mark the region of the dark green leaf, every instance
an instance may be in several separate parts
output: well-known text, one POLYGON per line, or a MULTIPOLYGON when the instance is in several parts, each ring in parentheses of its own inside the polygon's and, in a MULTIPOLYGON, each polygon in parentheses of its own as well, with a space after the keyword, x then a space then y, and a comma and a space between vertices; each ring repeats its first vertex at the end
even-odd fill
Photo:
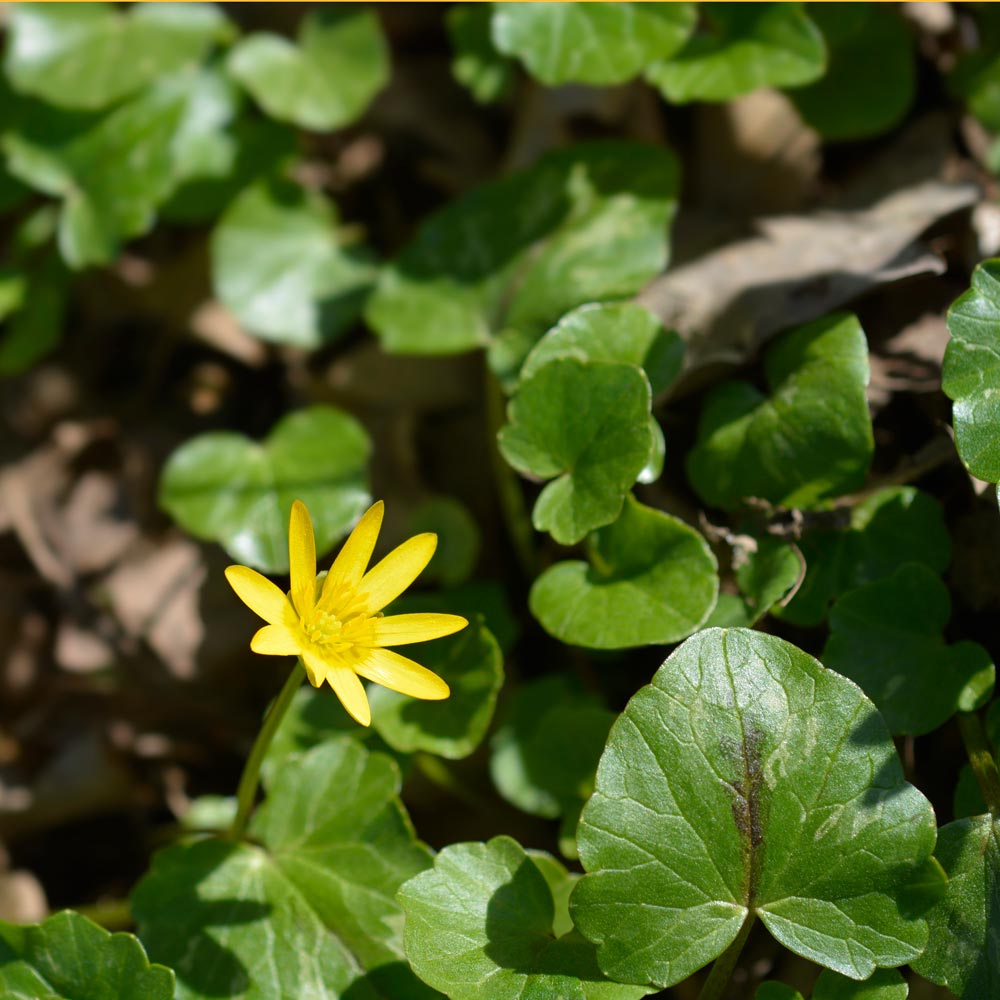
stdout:
POLYGON ((265 442, 257 443, 235 432, 209 432, 191 439, 171 454, 161 474, 159 504, 194 536, 220 542, 233 558, 269 573, 288 571, 287 536, 292 501, 300 498, 311 511, 318 553, 323 553, 345 535, 370 502, 365 471, 371 447, 364 429, 350 416, 329 406, 316 406, 287 415, 273 427, 265 442))
POLYGON ((922 878, 936 836, 931 804, 906 781, 892 741, 880 715, 855 685, 781 639, 742 629, 711 629, 686 640, 630 702, 612 731, 598 770, 596 792, 584 810, 578 830, 580 857, 587 872, 574 891, 570 909, 578 929, 597 943, 600 968, 616 979, 668 986, 680 981, 726 950, 750 915, 757 915, 776 939, 794 952, 853 978, 868 977, 878 966, 897 966, 918 956, 927 941, 927 925, 902 898, 911 882, 922 878))
POLYGON ((484 104, 496 101, 509 91, 515 76, 514 63, 497 50, 493 43, 491 35, 492 5, 485 3, 454 4, 447 12, 445 19, 454 54, 451 65, 453 74, 457 80, 469 89, 476 101, 484 104))
MULTIPOLYGON (((586 301, 631 296, 667 264, 668 226, 676 205, 678 174, 675 158, 663 149, 616 141, 580 145, 548 154, 529 169, 484 186, 450 204, 423 225, 414 240, 382 274, 365 316, 389 351, 430 354, 455 353, 486 345, 505 328, 524 332, 527 347, 566 312, 586 301)), ((508 364, 523 361, 523 346, 508 364)))
POLYGON ((814 987, 811 1000, 906 1000, 908 993, 908 986, 900 973, 895 969, 878 969, 866 980, 859 982, 828 970, 821 973, 814 987))
POLYGON ((947 647, 941 635, 950 615, 949 592, 934 571, 918 563, 907 563, 890 576, 848 592, 834 604, 830 617, 831 632, 822 656, 825 665, 855 680, 877 705, 892 733, 918 735, 936 729, 958 710, 970 707, 993 687, 994 666, 986 649, 967 640, 947 647))
POLYGON ((648 994, 648 988, 610 983, 597 967, 593 946, 571 930, 557 935, 556 925, 568 925, 564 902, 557 913, 560 884, 574 879, 550 856, 540 863, 510 837, 497 837, 484 844, 470 843, 449 845, 435 859, 434 867, 409 880, 398 893, 406 914, 405 939, 407 957, 420 978, 453 1000, 502 1000, 515 997, 559 998, 565 1000, 635 1000, 648 994))
POLYGON ((793 546, 774 538, 763 538, 758 542, 756 551, 749 554, 743 563, 735 568, 736 580, 745 600, 750 624, 759 620, 795 586, 802 573, 802 560, 793 546))
POLYGON ((970 111, 988 128, 995 131, 1000 129, 1000 14, 988 4, 978 4, 975 9, 977 24, 978 43, 975 48, 962 54, 947 79, 950 91, 966 100, 970 111))
POLYGON ((472 573, 478 558, 480 546, 480 532, 474 517, 462 503, 450 496, 434 496, 423 502, 411 514, 407 522, 407 536, 430 531, 438 536, 438 544, 433 557, 421 576, 424 581, 439 581, 446 586, 455 586, 465 581, 472 573))
POLYGON ((673 104, 697 100, 725 101, 761 87, 794 87, 809 83, 821 76, 826 65, 826 52, 822 34, 803 12, 801 3, 707 3, 700 5, 704 23, 687 44, 670 58, 650 66, 646 72, 647 79, 673 104))
POLYGON ((765 981, 758 987, 753 1000, 804 1000, 802 994, 797 990, 783 983, 775 981, 765 981))
POLYGON ((10 375, 25 371, 55 348, 63 333, 65 307, 69 288, 69 273, 55 252, 50 252, 27 273, 17 275, 23 282, 23 299, 14 313, 6 322, 6 329, 0 340, 0 375, 10 375))
POLYGON ((111 934, 77 913, 64 910, 38 925, 18 926, 0 922, 0 990, 6 1000, 147 1000, 171 1000, 174 996, 174 975, 168 968, 150 964, 138 940, 130 934, 121 933, 111 934))
POLYGON ((213 281, 219 298, 253 334, 268 340, 314 349, 328 342, 355 321, 375 272, 367 253, 342 245, 335 205, 321 195, 284 180, 269 178, 249 188, 229 207, 212 236, 213 281))
POLYGON ((326 131, 342 127, 357 119, 388 80, 390 71, 388 51, 376 14, 371 8, 346 5, 317 6, 308 11, 302 22, 297 44, 272 33, 255 33, 240 41, 230 53, 228 69, 267 114, 278 120, 316 131, 326 131))
POLYGON ((589 564, 577 560, 558 563, 546 570, 532 585, 529 601, 532 612, 548 632, 564 642, 586 647, 609 649, 676 642, 700 628, 716 604, 719 583, 715 558, 702 535, 678 519, 628 498, 617 521, 595 532, 588 541, 589 564))
POLYGON ((969 764, 964 764, 960 769, 953 796, 953 814, 956 819, 981 815, 988 811, 979 785, 974 772, 969 764))
POLYGON ((747 382, 726 382, 709 393, 702 410, 696 447, 688 456, 688 472, 693 485, 706 503, 731 510, 745 498, 756 497, 787 507, 811 507, 856 488, 863 484, 873 452, 873 437, 865 390, 869 375, 865 335, 855 316, 837 315, 806 324, 781 337, 766 352, 764 369, 771 396, 765 396, 747 382))
POLYGON ((495 3, 492 31, 496 47, 506 54, 520 58, 531 74, 549 86, 565 83, 583 83, 597 86, 623 83, 638 75, 649 63, 672 56, 689 37, 696 21, 696 5, 689 3, 543 3, 495 3))

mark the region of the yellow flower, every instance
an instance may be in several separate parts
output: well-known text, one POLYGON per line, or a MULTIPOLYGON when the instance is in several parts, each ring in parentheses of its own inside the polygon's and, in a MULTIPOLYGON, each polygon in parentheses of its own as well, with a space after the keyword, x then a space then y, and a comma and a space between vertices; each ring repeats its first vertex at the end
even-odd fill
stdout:
POLYGON ((363 515, 343 546, 326 577, 317 579, 315 541, 308 509, 297 499, 292 506, 289 529, 290 595, 250 567, 228 566, 225 576, 241 600, 268 623, 252 637, 251 650, 265 655, 300 655, 310 682, 317 687, 327 680, 350 715, 362 725, 369 726, 371 715, 362 677, 409 696, 424 699, 445 699, 450 693, 448 685, 432 671, 386 647, 430 640, 456 632, 469 623, 458 615, 424 613, 383 616, 380 610, 402 593, 424 569, 435 551, 438 537, 432 533, 417 534, 396 548, 372 569, 367 569, 382 522, 384 506, 379 500, 363 515))

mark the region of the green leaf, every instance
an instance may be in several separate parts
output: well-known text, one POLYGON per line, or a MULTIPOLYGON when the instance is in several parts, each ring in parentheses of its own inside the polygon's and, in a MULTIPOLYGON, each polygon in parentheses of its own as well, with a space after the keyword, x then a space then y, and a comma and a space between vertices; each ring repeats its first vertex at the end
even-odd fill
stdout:
POLYGON ((783 983, 775 981, 765 981, 758 987, 753 1000, 804 1000, 802 994, 797 990, 783 983))
POLYGON ((828 71, 818 82, 795 90, 789 95, 802 117, 827 140, 836 141, 862 139, 885 132, 900 122, 913 102, 916 86, 914 47, 911 31, 897 10, 876 3, 830 4, 811 3, 808 14, 817 24, 826 40, 830 55, 828 71))
POLYGON ((233 202, 218 224, 212 236, 212 272, 216 294, 250 332, 263 339, 308 348, 318 348, 344 331, 356 319, 375 272, 367 253, 343 245, 337 226, 338 218, 335 206, 326 197, 284 180, 270 177, 250 187, 233 202))
POLYGON ((575 544, 593 530, 617 519, 626 495, 647 461, 652 445, 649 423, 650 386, 643 372, 635 366, 608 362, 584 362, 560 358, 549 363, 521 385, 508 407, 508 421, 497 437, 503 458, 522 474, 545 480, 555 479, 543 489, 535 504, 532 519, 537 530, 550 532, 560 544, 575 544), (580 400, 588 400, 588 406, 581 408, 580 400))
POLYGON ((650 992, 646 988, 608 982, 596 965, 593 946, 571 930, 558 935, 554 926, 569 923, 564 911, 556 911, 560 884, 574 879, 549 856, 541 864, 510 837, 499 836, 486 843, 451 844, 438 854, 433 867, 409 880, 398 895, 406 914, 405 935, 406 954, 415 972, 427 983, 454 1000, 488 1000, 517 997, 559 998, 567 1000, 636 1000, 650 992), (549 879, 558 886, 555 895, 549 879))
POLYGON ((213 839, 172 847, 155 856, 151 870, 135 890, 132 901, 140 935, 150 953, 176 969, 179 1000, 305 998, 328 1000, 349 996, 365 1000, 428 997, 404 963, 401 938, 402 913, 394 895, 402 882, 430 865, 430 852, 418 842, 398 798, 399 774, 394 762, 380 754, 370 754, 349 737, 290 759, 273 773, 268 796, 250 826, 255 843, 236 843, 213 839))
POLYGON ((478 559, 481 541, 478 525, 470 512, 460 501, 448 496, 434 496, 421 503, 411 514, 407 521, 407 536, 430 531, 438 536, 438 545, 432 558, 422 575, 424 581, 439 581, 446 586, 455 586, 462 583, 471 575, 478 559))
POLYGON ((1000 424, 1000 265, 1000 259, 992 259, 977 265, 972 276, 972 287, 952 304, 947 317, 950 340, 945 353, 942 370, 942 389, 953 402, 953 420, 958 452, 967 469, 976 477, 991 482, 1000 482, 1000 446, 997 429, 1000 424))
POLYGON ((676 331, 664 329, 657 317, 640 305, 628 303, 588 303, 570 312, 545 334, 526 358, 520 374, 522 380, 529 378, 547 363, 558 358, 574 358, 580 361, 598 361, 621 362, 641 367, 648 377, 653 395, 657 396, 670 386, 680 372, 684 351, 684 342, 676 331))
POLYGON ((255 33, 241 40, 229 54, 228 69, 267 114, 278 120, 316 131, 327 131, 345 126, 359 117, 377 93, 388 81, 390 71, 388 50, 376 14, 370 7, 337 6, 311 8, 302 21, 297 44, 272 33, 255 33))
POLYGON ((695 4, 688 3, 631 3, 598 4, 568 2, 564 3, 495 3, 492 29, 494 42, 500 51, 519 58, 533 76, 550 86, 566 83, 582 83, 598 86, 623 83, 638 75, 649 63, 672 56, 689 37, 696 20, 695 4))
POLYGON ((223 431, 205 433, 189 440, 173 452, 162 471, 158 501, 187 531, 199 538, 218 541, 234 559, 269 573, 283 573, 288 571, 287 536, 291 503, 300 498, 310 510, 315 531, 317 552, 322 554, 345 535, 370 502, 365 469, 370 453, 370 442, 363 428, 350 416, 329 406, 316 406, 287 414, 260 444, 238 433, 223 431))
POLYGON ((919 735, 936 729, 962 707, 969 693, 993 688, 994 666, 986 649, 968 640, 947 647, 941 635, 951 613, 948 591, 935 572, 918 563, 906 563, 891 576, 848 592, 836 602, 830 616, 831 632, 822 656, 826 665, 856 681, 877 706, 894 734, 919 735))
POLYGON ((864 482, 873 452, 873 437, 865 390, 869 375, 865 335, 855 316, 836 315, 802 325, 775 342, 765 354, 764 371, 771 394, 767 397, 743 380, 724 383, 709 393, 702 408, 697 444, 688 457, 688 473, 694 488, 707 504, 733 510, 744 498, 757 497, 785 507, 812 507, 859 487, 864 482))
POLYGON ((20 926, 0 922, 0 987, 6 1000, 36 998, 40 1000, 147 1000, 171 1000, 174 996, 174 975, 168 968, 150 964, 138 940, 131 934, 119 933, 111 934, 76 912, 63 911, 36 925, 20 926))
POLYGON ((158 79, 165 79, 200 61, 215 43, 228 34, 228 22, 217 5, 200 3, 171 3, 139 4, 125 11, 104 3, 19 3, 11 8, 10 39, 5 60, 5 70, 14 89, 60 107, 92 110, 103 109, 158 79))
POLYGON ((581 561, 563 561, 545 570, 532 587, 529 598, 530 610, 549 633, 566 643, 592 648, 611 649, 678 642, 701 627, 715 606, 719 585, 716 560, 703 535, 680 520, 628 497, 618 520, 594 533, 588 541, 589 565, 581 561))
POLYGON ((0 375, 17 374, 27 370, 56 347, 63 333, 64 317, 71 277, 56 252, 50 252, 28 271, 17 275, 23 290, 23 299, 14 314, 6 320, 6 330, 0 341, 0 375))
POLYGON ((948 86, 952 93, 966 101, 971 112, 988 128, 995 131, 1000 129, 1000 15, 987 4, 979 4, 975 9, 978 44, 973 50, 964 52, 947 78, 948 86))
POLYGON ((511 699, 503 722, 491 740, 490 774, 497 789, 506 800, 525 812, 549 818, 578 813, 583 802, 592 794, 597 765, 615 715, 595 698, 563 675, 551 675, 524 685, 511 699))
POLYGON ((504 329, 522 331, 529 345, 569 310, 587 301, 630 297, 666 265, 669 226, 676 204, 678 177, 676 159, 665 150, 628 142, 608 141, 575 146, 546 155, 531 168, 482 187, 448 205, 421 226, 414 241, 384 270, 365 311, 368 324, 378 333, 386 350, 403 353, 448 354, 485 346, 504 329))
POLYGON ((748 554, 746 560, 733 571, 747 608, 748 624, 756 623, 781 600, 798 581, 802 572, 802 561, 792 546, 778 539, 764 537, 758 541, 756 551, 748 554))
POLYGON ((646 80, 660 89, 666 99, 674 103, 684 103, 695 100, 725 101, 762 87, 796 87, 812 82, 823 74, 827 62, 823 38, 817 27, 803 12, 801 3, 704 3, 699 6, 704 23, 686 45, 669 59, 655 63, 646 70, 646 80))
POLYGON ((421 644, 409 653, 417 661, 443 678, 451 688, 450 697, 444 701, 423 701, 410 698, 380 686, 373 686, 368 693, 372 711, 372 725, 383 739, 395 750, 406 753, 424 751, 451 759, 467 757, 482 741, 492 719, 497 696, 504 679, 503 656, 493 636, 481 623, 473 622, 459 634, 421 644))
POLYGON ((816 625, 825 618, 832 601, 842 593, 891 574, 902 562, 919 562, 940 573, 944 571, 950 560, 950 539, 941 506, 935 498, 913 487, 901 486, 880 490, 853 508, 847 528, 840 530, 809 531, 798 544, 806 563, 807 570, 802 585, 786 607, 775 609, 777 616, 798 625, 816 625))
POLYGON ((599 944, 598 961, 606 974, 619 980, 674 985, 722 953, 736 937, 745 920, 756 914, 778 941, 796 953, 853 978, 867 978, 878 966, 897 966, 918 956, 927 941, 927 925, 904 899, 908 885, 922 876, 936 838, 932 805, 906 780, 883 718, 855 685, 780 638, 742 629, 710 629, 686 640, 632 699, 613 728, 598 770, 596 792, 585 808, 577 831, 580 856, 587 873, 574 891, 570 910, 581 933, 599 944))
POLYGON ((900 973, 895 969, 878 969, 866 980, 859 982, 828 970, 821 973, 814 987, 811 1000, 906 1000, 908 993, 908 986, 900 973))
POLYGON ((975 774, 970 765, 966 763, 960 769, 953 794, 952 811, 956 819, 983 814, 988 810, 975 774))
POLYGON ((987 814, 950 823, 940 829, 936 856, 947 873, 949 881, 946 895, 927 915, 931 936, 923 954, 911 964, 918 973, 931 981, 948 987, 955 996, 970 1000, 1000 995, 1000 821, 987 814))
POLYGON ((454 54, 451 64, 453 76, 470 91, 476 101, 483 104, 492 103, 506 94, 513 85, 515 74, 514 63, 495 49, 491 35, 492 5, 485 3, 455 4, 446 11, 445 21, 454 54))
POLYGON ((63 259, 74 269, 111 262, 123 241, 147 232, 154 224, 156 207, 168 196, 175 181, 171 150, 185 108, 185 79, 179 79, 145 92, 106 113, 67 112, 57 108, 25 103, 13 128, 4 135, 3 144, 13 174, 36 189, 62 200, 58 239, 63 259))

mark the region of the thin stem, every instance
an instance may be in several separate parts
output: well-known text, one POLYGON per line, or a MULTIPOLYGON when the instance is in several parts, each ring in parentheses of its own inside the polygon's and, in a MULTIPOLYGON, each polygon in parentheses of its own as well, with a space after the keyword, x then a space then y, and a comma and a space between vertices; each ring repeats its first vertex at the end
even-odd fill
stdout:
POLYGON ((278 695, 270 706, 243 770, 237 790, 237 813, 229 832, 230 839, 239 840, 243 838, 256 798, 261 766, 276 731, 305 676, 304 666, 299 659, 278 695))
POLYGON ((1000 816, 1000 772, 990 749, 979 713, 973 712, 969 713, 959 712, 958 717, 959 727, 970 763, 988 809, 993 816, 1000 816))
POLYGON ((730 981, 738 960, 755 921, 755 916, 751 911, 746 917, 736 937, 729 947, 717 958, 700 992, 698 1000, 721 1000, 730 981))

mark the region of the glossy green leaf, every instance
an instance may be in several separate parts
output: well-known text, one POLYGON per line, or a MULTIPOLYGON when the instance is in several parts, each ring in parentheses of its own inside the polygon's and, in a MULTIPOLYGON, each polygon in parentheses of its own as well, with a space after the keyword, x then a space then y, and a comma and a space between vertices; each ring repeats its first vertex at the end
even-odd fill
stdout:
POLYGON ((836 602, 830 615, 830 635, 822 655, 824 664, 857 682, 880 710, 893 734, 921 735, 939 727, 958 710, 969 707, 992 688, 995 670, 988 652, 976 643, 965 641, 947 646, 941 634, 950 616, 949 592, 936 573, 917 562, 902 565, 894 574, 846 593, 836 602))
POLYGON ((716 560, 703 535, 678 519, 628 498, 617 521, 595 532, 588 541, 589 562, 571 561, 557 563, 545 570, 532 587, 529 599, 531 611, 549 633, 566 643, 593 648, 610 649, 677 642, 699 629, 715 606, 719 585, 716 560))
POLYGON ((749 553, 744 562, 734 568, 734 575, 744 599, 749 624, 755 623, 779 603, 798 582, 802 574, 802 561, 794 547, 778 539, 766 537, 758 541, 756 551, 749 553))
POLYGON ((16 90, 61 107, 94 110, 104 108, 159 79, 164 79, 199 62, 215 43, 228 33, 227 22, 219 7, 205 3, 164 3, 138 4, 126 11, 111 3, 19 3, 11 7, 10 39, 5 60, 6 75, 16 90))
POLYGON ((372 726, 393 749, 402 752, 424 751, 451 759, 467 757, 482 741, 492 719, 497 696, 504 680, 503 657, 495 638, 481 623, 474 621, 460 633, 402 651, 444 679, 451 688, 451 695, 444 701, 423 701, 404 696, 381 686, 372 686, 369 692, 372 714, 372 726))
POLYGON ((423 581, 438 581, 447 586, 455 586, 465 581, 474 569, 478 558, 481 540, 478 525, 470 512, 460 501, 448 496, 433 496, 413 510, 407 522, 407 536, 425 532, 436 533, 439 543, 432 558, 422 575, 423 581))
POLYGON ((389 79, 389 56, 376 13, 370 7, 346 5, 321 6, 308 10, 301 24, 297 44, 272 33, 254 33, 243 39, 233 48, 228 61, 229 71, 270 117, 315 131, 325 131, 343 127, 358 118, 389 79))
POLYGON ((908 986, 900 973, 895 969, 878 969, 866 980, 859 982, 828 970, 823 971, 817 980, 811 996, 811 1000, 906 1000, 908 993, 908 986))
POLYGON ((821 30, 829 51, 829 67, 823 77, 814 83, 791 91, 789 95, 803 118, 827 140, 855 140, 877 135, 895 126, 905 115, 915 97, 916 83, 914 45, 910 28, 896 9, 877 3, 811 3, 808 8, 809 16, 821 30))
POLYGON ((842 529, 808 531, 798 544, 806 563, 806 576, 787 607, 774 609, 779 617, 799 625, 818 625, 826 616, 831 602, 842 593, 890 575, 903 561, 919 562, 940 573, 946 569, 950 560, 950 539, 940 503, 928 494, 908 485, 880 490, 851 509, 848 524, 842 529))
POLYGON ((62 201, 58 241, 65 262, 75 269, 111 262, 126 239, 145 233, 154 224, 156 207, 168 196, 176 180, 170 151, 185 108, 185 80, 179 80, 145 92, 106 113, 67 112, 54 107, 25 103, 13 128, 4 135, 3 144, 12 173, 31 186, 62 201))
POLYGON ((150 964, 139 941, 132 934, 118 933, 112 934, 75 912, 63 911, 36 925, 21 926, 0 922, 0 989, 5 1000, 97 1000, 171 1000, 174 996, 174 975, 168 968, 150 964))
POLYGON ((481 187, 447 206, 422 225, 416 237, 381 275, 366 309, 366 318, 388 351, 443 355, 485 346, 504 329, 523 331, 529 345, 569 310, 587 301, 631 296, 667 264, 668 227, 677 202, 678 172, 675 158, 665 150, 628 142, 610 141, 579 145, 548 154, 530 169, 481 187))
POLYGON ((710 629, 686 640, 632 699, 613 728, 599 767, 595 794, 585 808, 578 829, 580 856, 587 873, 574 891, 570 910, 581 933, 599 944, 598 961, 607 975, 619 980, 674 985, 722 953, 735 938, 745 920, 756 914, 777 940, 796 953, 853 978, 866 978, 878 967, 897 966, 919 956, 927 940, 927 925, 906 899, 906 888, 922 877, 936 839, 932 805, 905 778, 889 733, 876 709, 853 684, 780 638, 742 629, 710 629))
POLYGON ((697 492, 707 504, 733 510, 745 498, 758 497, 786 507, 813 507, 862 485, 873 453, 873 437, 865 390, 869 375, 865 335, 855 316, 837 315, 802 325, 775 342, 765 354, 764 369, 770 395, 766 396, 747 381, 726 382, 710 392, 703 405, 696 446, 688 456, 688 474, 697 492))
POLYGON ((322 554, 346 534, 370 502, 365 470, 371 447, 364 429, 350 416, 329 406, 316 406, 287 414, 259 444, 236 432, 209 432, 191 439, 172 453, 162 472, 159 493, 159 504, 189 532, 202 539, 219 541, 233 559, 269 573, 288 572, 287 535, 291 503, 298 498, 309 508, 315 530, 317 551, 322 554))
POLYGON ((502 722, 491 740, 490 773, 496 788, 505 799, 526 812, 549 818, 578 813, 581 805, 592 794, 598 760, 603 750, 614 716, 594 695, 587 693, 563 675, 551 675, 526 684, 511 699, 502 722))
POLYGON ((1000 436, 996 433, 1000 422, 1000 258, 980 263, 973 272, 971 288, 950 306, 947 319, 950 336, 942 367, 942 389, 953 402, 953 420, 958 452, 967 469, 976 477, 991 482, 1000 482, 1000 436))
POLYGON ((404 936, 407 956, 419 977, 454 1000, 499 1000, 516 997, 560 998, 564 1000, 635 1000, 648 994, 649 989, 609 982, 597 966, 594 946, 571 930, 556 933, 556 924, 568 925, 564 901, 558 909, 559 883, 574 879, 549 856, 541 865, 514 840, 501 835, 485 843, 452 844, 439 852, 433 867, 411 879, 398 893, 406 915, 404 936), (549 880, 557 883, 555 894, 549 880))
POLYGON ((373 1000, 430 996, 404 964, 401 937, 402 913, 394 895, 401 883, 430 864, 430 852, 418 843, 398 798, 399 776, 395 763, 381 754, 371 754, 349 737, 292 758, 273 772, 269 793, 251 825, 252 844, 211 839, 172 847, 155 856, 150 873, 139 883, 132 900, 139 933, 150 953, 176 970, 178 1000, 270 1000, 285 996, 329 1000, 347 996, 373 1000))
POLYGON ((650 66, 645 76, 672 103, 683 103, 696 100, 725 101, 761 87, 796 87, 812 82, 823 74, 826 64, 826 51, 822 35, 816 26, 805 14, 801 3, 704 3, 699 8, 704 22, 687 44, 670 58, 650 66))
POLYGON ((267 340, 315 349, 342 333, 356 319, 375 272, 367 252, 342 245, 335 205, 323 196, 284 180, 269 178, 249 188, 236 199, 219 222, 212 236, 213 283, 220 299, 251 333, 267 340))
POLYGON ((988 814, 952 822, 940 829, 936 854, 949 879, 946 895, 927 915, 931 935, 925 951, 912 965, 919 974, 936 983, 947 986, 956 997, 972 1000, 1000 995, 1000 821, 988 814))
POLYGON ((636 76, 650 63, 673 55, 689 37, 696 20, 696 5, 689 3, 543 3, 495 3, 492 30, 494 42, 500 51, 519 58, 533 76, 550 86, 566 83, 583 83, 597 86, 624 83, 636 76))
POLYGON ((514 63, 495 48, 491 35, 492 5, 485 3, 454 4, 445 14, 445 22, 454 53, 451 65, 453 76, 471 92, 476 101, 486 104, 497 100, 510 90, 515 78, 514 63))
POLYGON ((654 397, 663 392, 678 377, 683 360, 684 342, 676 331, 664 329, 659 320, 641 305, 629 303, 588 303, 570 312, 545 334, 526 358, 520 374, 522 380, 532 377, 543 365, 557 358, 574 358, 581 361, 603 361, 628 363, 642 368, 646 372, 654 397))

